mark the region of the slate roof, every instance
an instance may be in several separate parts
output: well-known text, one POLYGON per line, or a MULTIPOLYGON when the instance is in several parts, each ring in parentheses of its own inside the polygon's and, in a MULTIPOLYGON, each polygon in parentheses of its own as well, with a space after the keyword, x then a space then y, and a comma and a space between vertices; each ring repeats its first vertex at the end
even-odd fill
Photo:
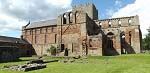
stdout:
POLYGON ((15 43, 28 44, 30 44, 28 42, 19 38, 10 37, 4 36, 0 36, 0 42, 4 42, 15 43))
POLYGON ((36 22, 31 23, 25 27, 28 29, 29 28, 33 28, 46 26, 55 25, 57 24, 57 20, 56 19, 53 19, 51 20, 42 21, 36 22))

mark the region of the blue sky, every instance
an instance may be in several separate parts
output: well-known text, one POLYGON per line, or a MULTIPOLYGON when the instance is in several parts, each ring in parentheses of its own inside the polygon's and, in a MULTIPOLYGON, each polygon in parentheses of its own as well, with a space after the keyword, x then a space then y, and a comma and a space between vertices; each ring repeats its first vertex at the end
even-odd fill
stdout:
POLYGON ((105 19, 109 18, 130 16, 139 15, 140 22, 141 28, 144 37, 147 33, 147 30, 150 26, 150 21, 149 23, 150 18, 150 14, 149 16, 150 10, 150 0, 41 0, 43 1, 39 0, 0 0, 0 30, 1 28, 0 35, 3 36, 20 37, 21 34, 22 26, 24 26, 29 22, 27 21, 31 21, 31 23, 36 21, 47 20, 56 18, 59 14, 60 14, 72 9, 71 8, 72 6, 82 4, 91 3, 95 4, 95 5, 99 12, 99 19, 105 19))
POLYGON ((134 2, 136 0, 73 0, 72 3, 72 5, 76 5, 81 4, 91 3, 95 4, 95 5, 97 8, 99 12, 99 18, 101 19, 105 19, 111 17, 111 11, 112 13, 115 12, 121 8, 125 6, 134 2), (109 11, 110 9, 110 13, 109 11))

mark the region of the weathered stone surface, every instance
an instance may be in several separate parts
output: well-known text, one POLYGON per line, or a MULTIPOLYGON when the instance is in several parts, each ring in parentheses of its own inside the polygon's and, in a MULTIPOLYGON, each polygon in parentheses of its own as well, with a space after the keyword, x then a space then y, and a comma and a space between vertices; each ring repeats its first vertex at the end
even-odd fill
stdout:
POLYGON ((33 64, 22 65, 9 67, 9 69, 19 71, 28 71, 35 70, 39 69, 46 68, 46 64, 35 64, 37 63, 33 64))
POLYGON ((79 57, 63 57, 65 58, 59 61, 59 62, 66 63, 88 63, 88 61, 87 57, 81 57, 77 56, 79 57))
POLYGON ((4 66, 4 69, 7 69, 19 71, 30 71, 40 69, 46 68, 46 64, 44 64, 43 60, 33 60, 27 63, 28 64, 20 65, 16 65, 8 66, 4 66))

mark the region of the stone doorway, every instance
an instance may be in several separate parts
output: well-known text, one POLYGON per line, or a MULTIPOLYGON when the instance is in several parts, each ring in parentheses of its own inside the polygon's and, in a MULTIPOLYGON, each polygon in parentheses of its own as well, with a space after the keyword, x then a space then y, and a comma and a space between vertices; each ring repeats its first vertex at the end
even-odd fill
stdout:
POLYGON ((68 48, 65 48, 64 55, 64 56, 68 56, 68 48))
POLYGON ((103 50, 103 55, 108 56, 118 55, 118 53, 114 46, 115 36, 112 32, 109 32, 106 36, 105 41, 107 42, 103 44, 105 44, 105 48, 103 50))
POLYGON ((61 49, 60 47, 61 51, 62 53, 65 49, 65 45, 63 44, 61 44, 61 49))

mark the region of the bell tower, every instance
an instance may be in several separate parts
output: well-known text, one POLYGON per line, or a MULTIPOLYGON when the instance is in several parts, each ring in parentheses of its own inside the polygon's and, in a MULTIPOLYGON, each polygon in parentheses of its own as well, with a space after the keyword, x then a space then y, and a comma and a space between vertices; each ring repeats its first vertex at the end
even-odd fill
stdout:
POLYGON ((88 4, 82 5, 83 4, 79 5, 73 6, 73 11, 81 11, 87 13, 88 16, 93 20, 97 20, 98 18, 98 11, 95 6, 95 5, 91 3, 86 3, 88 4))

